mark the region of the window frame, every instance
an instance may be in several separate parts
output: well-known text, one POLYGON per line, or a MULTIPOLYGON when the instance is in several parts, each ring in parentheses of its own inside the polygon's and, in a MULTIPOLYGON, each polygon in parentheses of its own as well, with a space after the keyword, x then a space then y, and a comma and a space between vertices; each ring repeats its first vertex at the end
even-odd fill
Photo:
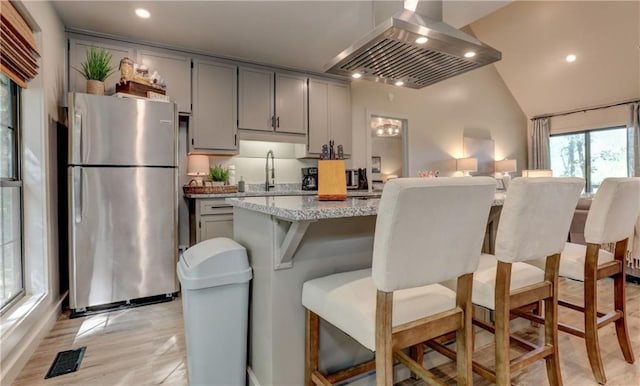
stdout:
MULTIPOLYGON (((584 171, 585 175, 584 177, 585 181, 585 193, 593 193, 591 187, 591 158, 592 160, 591 151, 591 141, 590 134, 596 132, 625 129, 623 130, 628 130, 628 127, 624 125, 614 125, 616 126, 603 127, 599 128, 575 131, 570 131, 559 133, 550 134, 549 138, 581 134, 584 134, 585 144, 585 167, 584 171)), ((629 175, 629 158, 625 157, 627 176, 629 175)), ((626 138, 627 154, 630 145, 629 142, 629 137, 627 134, 626 138)))
POLYGON ((7 312, 19 301, 23 298, 26 292, 26 279, 25 268, 24 239, 24 186, 22 176, 22 132, 20 123, 21 121, 21 106, 20 101, 21 87, 7 75, 11 95, 12 113, 12 121, 8 125, 14 130, 14 146, 13 153, 15 157, 14 162, 14 178, 4 178, 0 177, 0 187, 19 188, 19 228, 20 249, 21 289, 6 303, 0 307, 0 315, 4 315, 7 312))

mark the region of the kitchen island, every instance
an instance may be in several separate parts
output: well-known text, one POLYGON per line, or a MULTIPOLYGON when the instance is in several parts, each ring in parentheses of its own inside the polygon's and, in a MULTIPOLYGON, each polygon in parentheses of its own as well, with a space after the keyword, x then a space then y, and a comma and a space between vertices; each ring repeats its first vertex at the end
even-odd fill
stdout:
MULTIPOLYGON (((296 386, 304 384, 305 313, 301 301, 302 286, 305 281, 334 273, 371 267, 376 216, 380 199, 376 197, 351 197, 344 201, 318 201, 316 196, 267 197, 228 198, 226 202, 234 207, 234 239, 246 247, 253 270, 251 289, 249 348, 249 385, 267 385, 296 386)), ((338 330, 325 323, 321 323, 321 342, 320 367, 322 371, 333 371, 373 358, 372 353, 338 330)), ((493 206, 499 208, 502 204, 503 197, 497 196, 493 206)))

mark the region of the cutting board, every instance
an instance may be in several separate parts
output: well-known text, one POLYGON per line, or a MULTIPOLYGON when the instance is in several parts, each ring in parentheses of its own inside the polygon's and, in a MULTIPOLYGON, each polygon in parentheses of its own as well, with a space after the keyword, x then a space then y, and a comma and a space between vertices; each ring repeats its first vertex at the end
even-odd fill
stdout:
POLYGON ((323 201, 337 201, 346 200, 347 194, 345 168, 344 160, 318 160, 318 200, 323 201))

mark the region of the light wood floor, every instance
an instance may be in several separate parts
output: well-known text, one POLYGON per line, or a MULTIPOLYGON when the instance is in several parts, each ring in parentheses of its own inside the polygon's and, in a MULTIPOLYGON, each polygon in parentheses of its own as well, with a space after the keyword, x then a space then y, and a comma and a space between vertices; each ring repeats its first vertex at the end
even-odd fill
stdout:
MULTIPOLYGON (((181 301, 170 302, 74 319, 61 318, 38 348, 13 385, 94 385, 98 386, 127 385, 187 385, 187 376, 181 301), (82 346, 87 347, 82 364, 77 372, 45 380, 43 379, 57 352, 82 346)), ((640 386, 640 358, 634 364, 626 364, 619 349, 613 326, 608 326, 600 331, 603 359, 609 386, 640 386)), ((561 367, 564 384, 572 386, 596 385, 589 367, 583 340, 560 332, 560 345, 561 367)), ((630 333, 636 358, 640 357, 640 286, 627 283, 627 298, 630 333)), ((544 363, 540 361, 515 375, 514 385, 548 385, 544 363)), ((581 302, 582 284, 569 280, 560 279, 560 297, 581 302)), ((600 303, 603 310, 608 310, 611 304, 612 281, 603 280, 599 283, 600 303)), ((436 366, 432 371, 442 375, 448 384, 455 385, 455 367, 452 363, 436 366)), ((493 350, 490 344, 476 350, 474 358, 488 364, 492 363, 493 350)), ((574 312, 561 309, 561 320, 579 325, 580 315, 574 312)), ((519 331, 521 336, 536 337, 538 329, 521 320, 519 324, 526 326, 519 331)), ((474 385, 491 384, 478 376, 474 376, 474 385)), ((435 354, 428 354, 425 361, 437 361, 435 354)), ((419 382, 405 381, 401 385, 424 385, 419 382)), ((491 338, 479 334, 478 342, 491 338)))

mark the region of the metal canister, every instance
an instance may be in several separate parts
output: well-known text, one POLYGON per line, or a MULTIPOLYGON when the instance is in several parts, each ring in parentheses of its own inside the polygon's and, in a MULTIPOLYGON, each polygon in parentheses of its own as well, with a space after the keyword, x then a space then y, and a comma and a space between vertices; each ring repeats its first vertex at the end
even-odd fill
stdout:
POLYGON ((121 80, 125 81, 133 79, 133 66, 134 62, 130 59, 128 57, 124 57, 120 62, 121 80))

